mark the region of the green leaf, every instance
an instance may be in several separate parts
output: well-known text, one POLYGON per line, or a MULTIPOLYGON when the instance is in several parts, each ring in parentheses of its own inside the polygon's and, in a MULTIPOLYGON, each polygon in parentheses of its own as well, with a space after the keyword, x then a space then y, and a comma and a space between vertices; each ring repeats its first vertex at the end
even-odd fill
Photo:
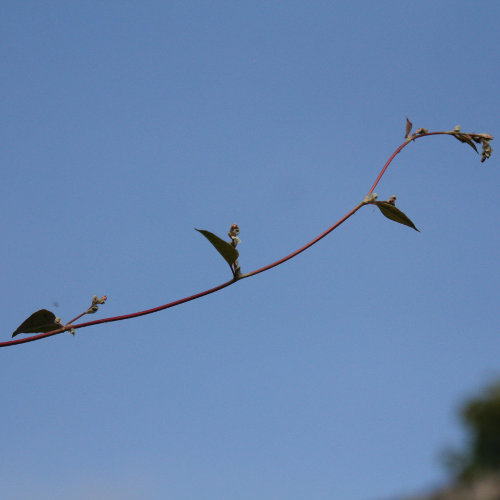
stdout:
POLYGON ((239 253, 231 244, 223 240, 214 234, 208 231, 194 228, 199 232, 205 236, 231 267, 236 261, 238 259, 239 253))
POLYGON ((33 314, 28 318, 12 333, 12 338, 21 333, 43 333, 58 329, 62 327, 61 323, 56 321, 56 315, 50 311, 45 309, 41 309, 33 314))
POLYGON ((375 203, 378 207, 384 216, 398 223, 403 224, 412 228, 419 231, 415 226, 411 220, 400 210, 392 204, 384 201, 376 202, 375 203))

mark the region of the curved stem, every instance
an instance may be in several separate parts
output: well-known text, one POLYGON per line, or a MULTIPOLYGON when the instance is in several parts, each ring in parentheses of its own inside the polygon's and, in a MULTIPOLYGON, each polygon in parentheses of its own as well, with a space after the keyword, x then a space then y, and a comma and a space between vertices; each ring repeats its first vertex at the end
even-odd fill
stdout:
POLYGON ((73 325, 69 324, 62 328, 53 331, 32 336, 25 338, 17 339, 0 343, 0 347, 4 347, 38 340, 58 334, 68 330, 82 328, 103 323, 113 322, 123 320, 129 319, 150 314, 179 305, 215 292, 220 290, 236 282, 238 280, 233 278, 233 279, 210 289, 195 294, 185 298, 176 300, 167 304, 138 312, 119 316, 111 317, 73 325))
POLYGON ((363 206, 367 203, 361 202, 354 208, 338 221, 329 228, 314 239, 302 247, 283 258, 263 267, 249 273, 244 274, 240 276, 240 279, 251 277, 268 270, 281 264, 293 258, 307 249, 319 241, 335 229, 353 215, 363 206))
MULTIPOLYGON (((96 320, 75 325, 69 324, 62 328, 49 332, 27 337, 4 342, 0 342, 0 347, 10 346, 34 341, 49 337, 73 329, 77 329, 99 324, 124 320, 146 315, 167 309, 194 300, 221 290, 233 284, 242 279, 251 277, 277 266, 293 258, 315 244, 339 226, 353 215, 363 206, 369 203, 368 199, 382 178, 390 164, 400 151, 412 141, 422 137, 433 135, 450 134, 447 132, 432 132, 412 136, 397 148, 383 167, 369 191, 367 197, 338 221, 318 236, 297 250, 282 258, 270 264, 248 273, 238 276, 234 276, 231 280, 217 286, 182 299, 176 300, 167 304, 141 311, 129 314, 96 320)), ((74 321, 80 317, 81 315, 73 320, 74 321)))
POLYGON ((218 291, 231 285, 244 278, 250 277, 277 266, 294 257, 316 243, 344 222, 363 206, 366 202, 361 202, 337 222, 317 237, 302 247, 283 258, 276 261, 266 266, 249 273, 241 275, 213 288, 198 293, 169 303, 164 305, 141 311, 134 313, 91 321, 74 325, 69 324, 62 328, 53 331, 19 339, 4 342, 0 342, 0 347, 3 347, 25 343, 49 337, 61 333, 68 330, 82 328, 99 324, 124 320, 146 315, 161 311, 202 297, 218 291))
POLYGON ((427 132, 427 133, 416 135, 411 136, 411 138, 403 143, 395 150, 386 163, 380 172, 371 188, 370 189, 367 194, 368 198, 371 195, 377 185, 380 181, 389 166, 393 160, 397 155, 403 149, 411 142, 422 137, 434 135, 441 135, 445 134, 446 135, 450 133, 446 132, 427 132))

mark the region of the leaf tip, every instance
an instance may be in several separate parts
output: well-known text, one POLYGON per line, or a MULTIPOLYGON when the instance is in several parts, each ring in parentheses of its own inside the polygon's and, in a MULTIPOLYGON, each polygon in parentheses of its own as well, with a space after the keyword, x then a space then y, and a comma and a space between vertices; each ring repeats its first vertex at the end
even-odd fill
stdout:
POLYGON ((239 254, 238 250, 231 244, 225 241, 209 231, 195 228, 199 232, 207 239, 232 268, 233 264, 237 261, 239 254))
POLYGON ((418 232, 421 232, 408 217, 400 210, 395 206, 396 197, 392 196, 389 201, 379 201, 375 203, 383 215, 387 218, 394 221, 412 228, 418 232))

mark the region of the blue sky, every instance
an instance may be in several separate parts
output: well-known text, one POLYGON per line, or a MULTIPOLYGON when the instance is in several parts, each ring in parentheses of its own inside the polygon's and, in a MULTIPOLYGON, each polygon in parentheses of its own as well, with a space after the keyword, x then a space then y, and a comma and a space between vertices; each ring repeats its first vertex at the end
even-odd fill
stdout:
MULTIPOLYGON (((231 278, 227 265, 193 227, 225 235, 233 221, 241 226, 240 264, 246 273, 280 258, 312 239, 361 201, 392 151, 403 141, 405 117, 432 131, 454 128, 498 135, 499 5, 495 2, 187 2, 3 2, 0 11, 2 73, 1 158, 3 177, 1 185, 3 288, 2 341, 33 311, 46 307, 66 321, 87 308, 94 293, 110 298, 93 319, 139 311, 207 289, 231 278)), ((292 261, 203 299, 147 317, 93 327, 0 351, 2 380, 0 484, 3 499, 327 499, 376 500, 425 490, 447 480, 438 456, 445 445, 459 446, 465 438, 455 413, 462 400, 499 376, 499 168, 497 155, 482 165, 472 149, 447 136, 426 138, 409 145, 396 159, 376 191, 383 200, 394 194, 422 233, 388 221, 373 207, 365 207, 330 236, 292 261)))

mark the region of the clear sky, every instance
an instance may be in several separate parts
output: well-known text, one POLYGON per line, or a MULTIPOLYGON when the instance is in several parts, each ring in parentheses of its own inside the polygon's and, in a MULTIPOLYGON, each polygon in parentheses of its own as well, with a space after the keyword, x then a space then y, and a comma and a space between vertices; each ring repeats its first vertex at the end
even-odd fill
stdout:
MULTIPOLYGON (((315 237, 363 199, 385 161, 403 140, 405 117, 432 131, 461 129, 498 135, 499 95, 500 4, 492 1, 347 2, 3 1, 0 7, 1 113, 2 341, 32 312, 47 307, 66 322, 88 307, 93 294, 108 295, 108 303, 90 320, 138 311, 201 291, 231 279, 229 268, 194 226, 225 236, 233 221, 241 227, 240 263, 245 273, 278 259, 315 237)), ((106 499, 304 499, 379 500, 424 490, 447 480, 438 458, 444 446, 459 446, 465 437, 455 414, 460 401, 500 375, 498 227, 500 172, 497 154, 483 164, 471 148, 445 135, 413 142, 398 156, 376 191, 383 200, 396 193, 398 206, 415 222, 421 233, 387 220, 373 207, 366 207, 320 243, 290 262, 205 298, 144 318, 92 327, 0 351, 2 407, 0 414, 0 496, 7 499, 68 500, 106 499)))

